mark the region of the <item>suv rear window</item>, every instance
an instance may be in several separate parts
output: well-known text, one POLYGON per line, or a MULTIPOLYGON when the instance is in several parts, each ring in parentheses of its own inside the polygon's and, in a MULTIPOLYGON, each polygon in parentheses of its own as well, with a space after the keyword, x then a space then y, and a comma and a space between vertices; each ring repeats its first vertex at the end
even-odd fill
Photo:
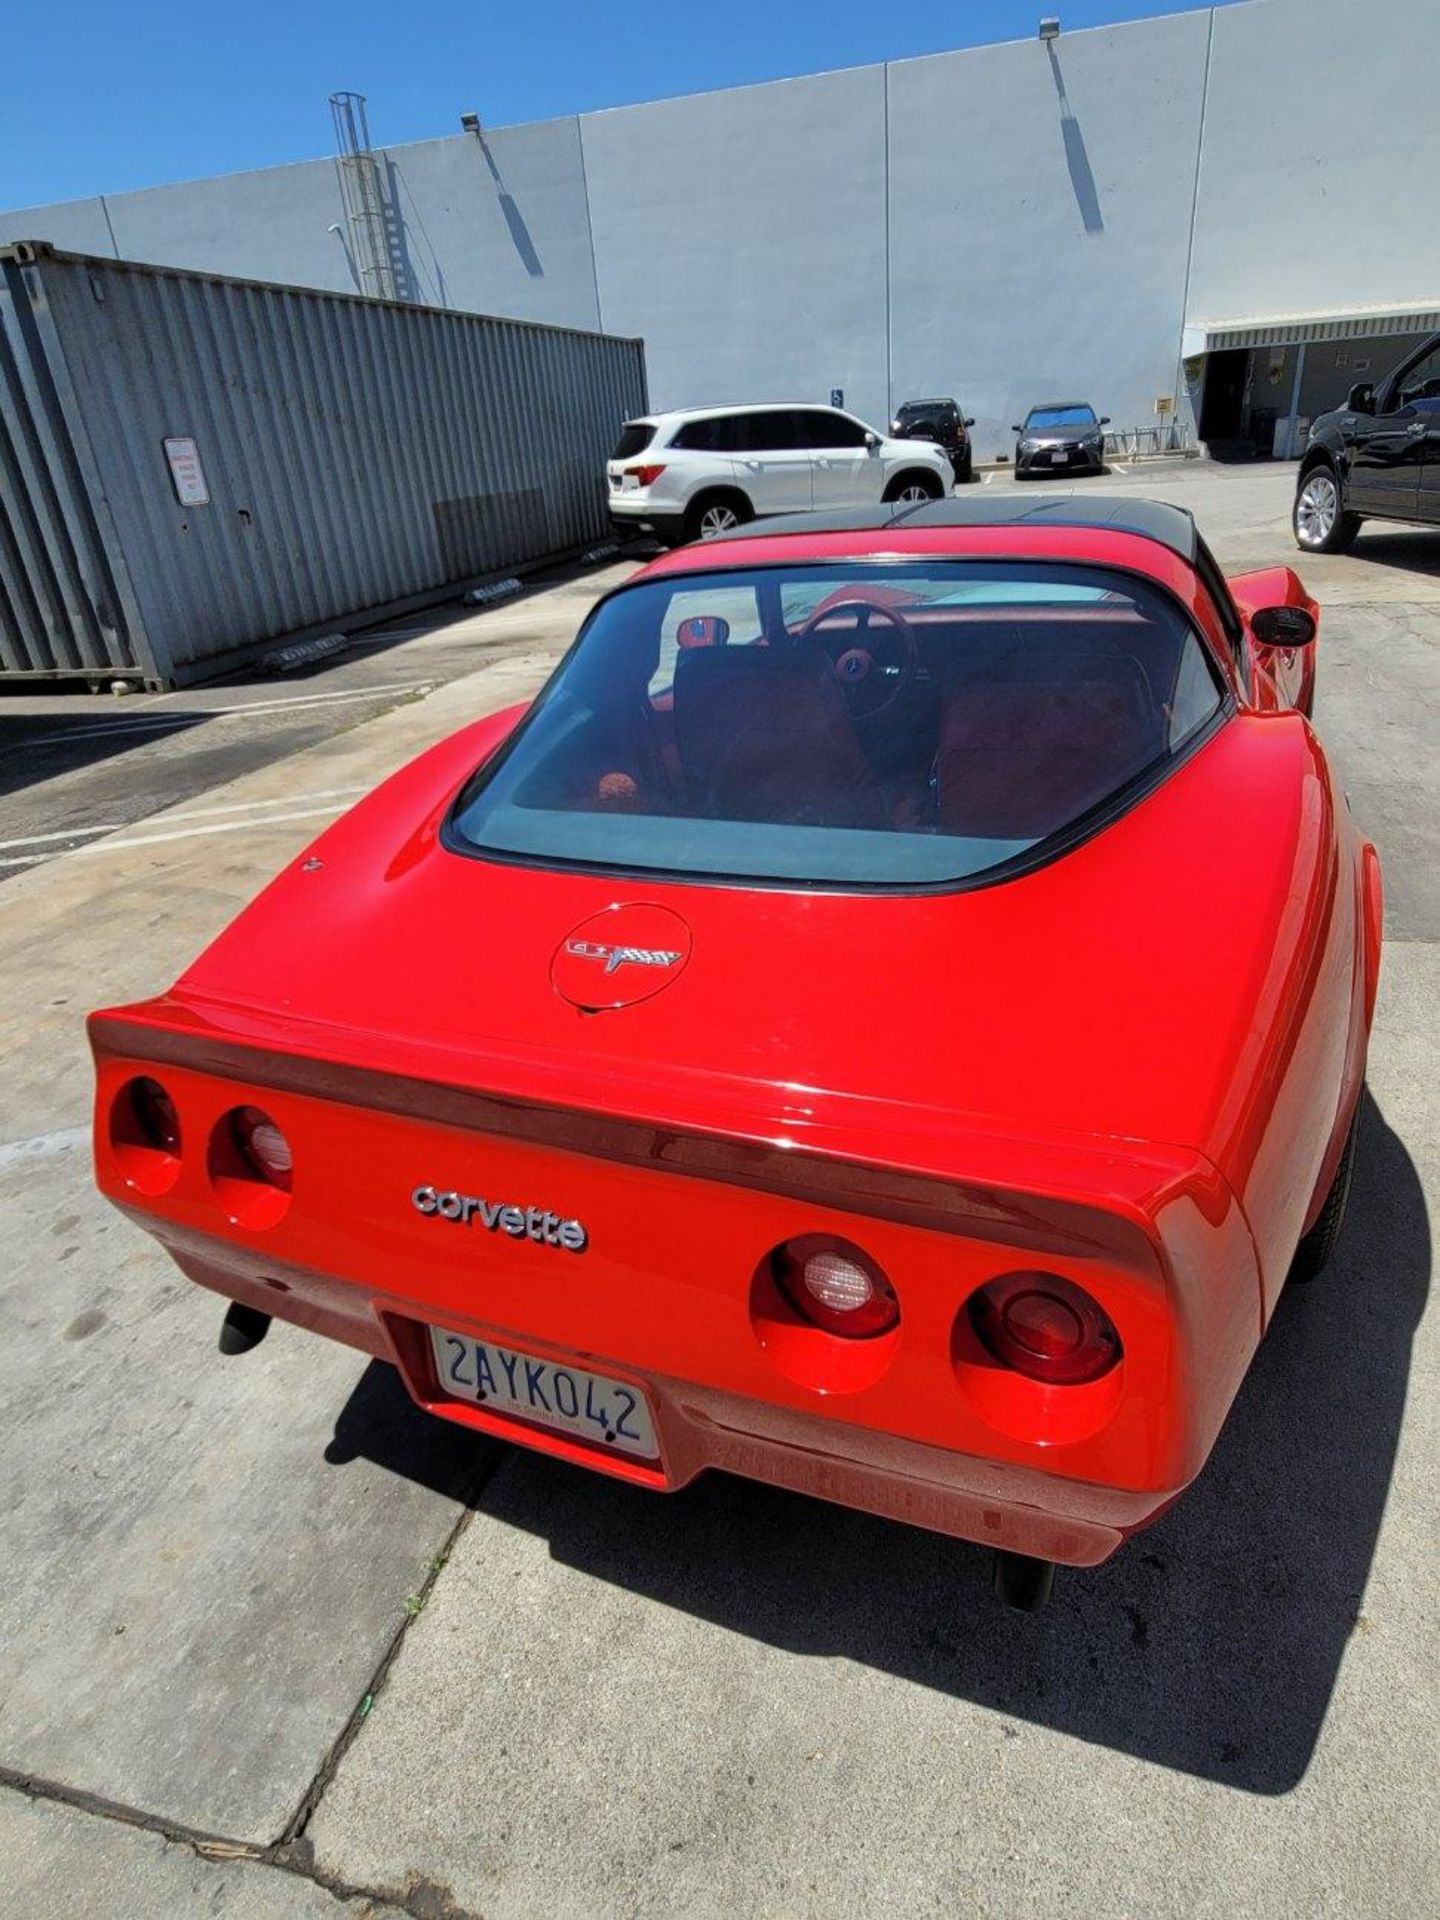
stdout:
POLYGON ((628 422, 623 426, 611 457, 614 461, 633 458, 642 452, 652 443, 656 429, 655 423, 647 421, 628 422))
POLYGON ((462 792, 446 834, 450 845, 481 854, 712 879, 900 887, 964 882, 1021 859, 1158 778, 1225 711, 1223 688, 1209 651, 1176 602, 1148 583, 1098 568, 1029 562, 924 559, 690 573, 639 582, 602 601, 510 743, 462 792))

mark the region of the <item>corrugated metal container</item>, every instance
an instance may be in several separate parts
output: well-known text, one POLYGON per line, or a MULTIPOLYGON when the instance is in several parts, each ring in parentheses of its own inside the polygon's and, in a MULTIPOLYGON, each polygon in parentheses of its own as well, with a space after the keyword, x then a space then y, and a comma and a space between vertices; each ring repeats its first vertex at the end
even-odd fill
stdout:
POLYGON ((603 467, 621 420, 646 408, 642 342, 529 323, 67 254, 40 242, 0 247, 0 674, 141 677, 153 684, 180 684, 224 670, 265 642, 601 539, 608 530, 603 467))

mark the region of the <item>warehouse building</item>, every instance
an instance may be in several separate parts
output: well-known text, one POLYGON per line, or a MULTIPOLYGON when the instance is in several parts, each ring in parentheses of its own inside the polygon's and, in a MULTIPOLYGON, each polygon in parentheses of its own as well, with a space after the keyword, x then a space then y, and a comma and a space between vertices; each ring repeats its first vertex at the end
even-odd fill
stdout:
POLYGON ((1427 48, 1440 28, 1440 0, 1251 0, 1123 26, 1023 41, 495 130, 474 120, 452 137, 372 149, 352 101, 336 105, 340 157, 0 215, 0 240, 39 239, 79 251, 645 337, 653 405, 832 395, 878 424, 907 396, 954 393, 974 416, 979 457, 1000 455, 1025 406, 1062 395, 1089 398, 1121 428, 1284 454, 1312 417, 1393 361, 1413 335, 1440 326, 1440 258, 1420 196, 1440 171, 1440 119, 1430 110, 1427 48))

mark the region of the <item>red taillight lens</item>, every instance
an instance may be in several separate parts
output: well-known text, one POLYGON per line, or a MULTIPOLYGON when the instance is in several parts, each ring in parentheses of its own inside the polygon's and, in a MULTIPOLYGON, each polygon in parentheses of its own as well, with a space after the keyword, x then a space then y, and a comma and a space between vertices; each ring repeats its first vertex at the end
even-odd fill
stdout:
POLYGON ((627 477, 634 477, 641 488, 649 487, 666 470, 664 464, 642 464, 625 468, 624 472, 627 477))
POLYGON ((979 1289, 969 1300, 969 1316, 976 1335, 994 1359, 1029 1378, 1045 1384, 1080 1384, 1100 1378, 1116 1364, 1122 1351, 1118 1332, 1100 1304, 1082 1288, 1061 1276, 1043 1273, 1018 1273, 1005 1276, 979 1289))
POLYGON ((132 1108, 137 1126, 146 1143, 157 1150, 172 1156, 178 1156, 181 1148, 181 1129, 174 1101, 162 1086, 152 1078, 140 1077, 131 1084, 130 1093, 132 1108))
POLYGON ((237 1149, 248 1166, 263 1181, 286 1192, 292 1189, 293 1155, 287 1138, 275 1122, 260 1109, 247 1106, 236 1110, 231 1117, 231 1130, 237 1149))
POLYGON ((852 1338, 867 1338, 889 1331, 899 1320, 899 1303, 889 1281, 873 1260, 850 1242, 812 1234, 783 1244, 772 1257, 773 1277, 786 1300, 799 1316, 829 1332, 852 1338))

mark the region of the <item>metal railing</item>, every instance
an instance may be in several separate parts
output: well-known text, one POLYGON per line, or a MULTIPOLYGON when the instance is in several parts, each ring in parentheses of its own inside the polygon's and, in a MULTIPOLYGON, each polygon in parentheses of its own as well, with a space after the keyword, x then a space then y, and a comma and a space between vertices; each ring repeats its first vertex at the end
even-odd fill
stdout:
POLYGON ((1105 444, 1107 454, 1133 459, 1152 458, 1165 454, 1183 453, 1192 451, 1188 423, 1168 419, 1138 426, 1106 429, 1105 444))

